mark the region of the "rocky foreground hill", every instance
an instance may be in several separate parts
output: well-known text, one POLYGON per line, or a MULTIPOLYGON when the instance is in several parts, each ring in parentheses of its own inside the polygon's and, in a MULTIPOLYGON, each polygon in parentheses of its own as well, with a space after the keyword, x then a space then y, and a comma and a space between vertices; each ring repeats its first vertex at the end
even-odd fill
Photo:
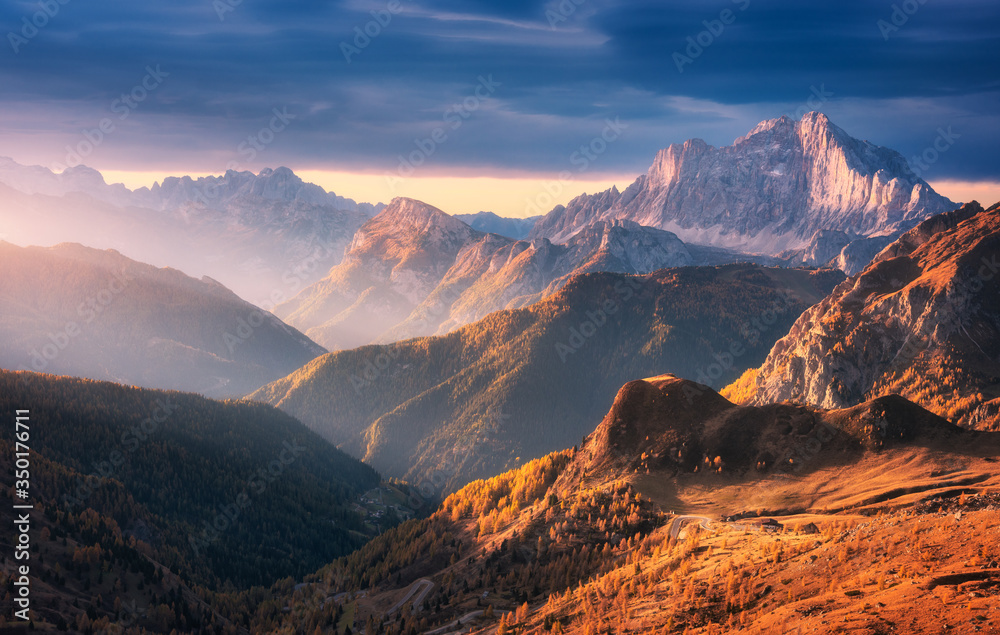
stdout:
POLYGON ((580 446, 558 452, 491 479, 474 482, 448 498, 431 518, 402 525, 305 579, 295 591, 282 594, 285 615, 258 610, 253 623, 259 629, 305 633, 347 621, 372 633, 526 632, 755 633, 797 629, 829 633, 833 624, 862 632, 935 632, 944 626, 987 632, 1000 627, 995 607, 1000 579, 1000 551, 994 542, 1000 472, 995 456, 1000 448, 999 434, 966 431, 900 397, 882 397, 848 409, 828 410, 792 405, 743 407, 732 404, 706 386, 668 375, 626 383, 603 420, 580 446))

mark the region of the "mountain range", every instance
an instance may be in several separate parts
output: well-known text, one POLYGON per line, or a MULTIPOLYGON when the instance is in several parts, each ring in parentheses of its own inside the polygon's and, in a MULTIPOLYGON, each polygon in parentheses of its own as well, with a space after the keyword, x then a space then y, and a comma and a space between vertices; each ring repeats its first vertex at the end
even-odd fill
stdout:
POLYGON ((495 234, 484 234, 436 208, 412 199, 398 198, 358 230, 342 262, 324 278, 274 310, 276 314, 331 350, 348 349, 374 342, 390 342, 424 335, 444 334, 498 310, 526 306, 556 292, 575 275, 593 271, 648 273, 660 268, 692 264, 694 259, 683 243, 672 234, 623 221, 595 223, 563 245, 555 245, 544 239, 532 242, 518 241, 495 234))
POLYGON ((120 184, 108 185, 100 173, 82 165, 57 174, 41 166, 24 166, 0 157, 0 238, 16 244, 49 246, 63 242, 75 242, 98 248, 113 248, 130 257, 161 266, 171 266, 199 276, 210 275, 256 305, 269 309, 318 279, 339 262, 356 229, 384 206, 353 202, 302 180, 287 168, 265 169, 258 174, 230 170, 220 177, 169 177, 151 187, 129 190, 120 184))
POLYGON ((411 199, 398 199, 359 230, 343 262, 326 277, 276 309, 277 314, 331 350, 447 332, 498 309, 523 307, 558 290, 571 275, 598 270, 643 273, 670 266, 732 262, 741 259, 786 266, 835 266, 853 275, 903 232, 929 216, 956 207, 911 173, 901 154, 853 138, 820 113, 809 113, 797 122, 785 117, 765 122, 727 148, 713 148, 697 138, 659 152, 650 170, 622 193, 615 188, 593 195, 582 195, 533 222, 528 241, 516 241, 500 236, 519 232, 488 213, 462 217, 498 235, 470 231, 436 208, 411 199))
POLYGON ((879 250, 924 218, 956 207, 911 172, 899 153, 851 137, 820 113, 808 113, 798 122, 785 117, 763 122, 731 146, 715 148, 696 138, 659 151, 649 170, 623 192, 616 189, 579 197, 537 219, 504 219, 488 212, 445 218, 443 212, 423 203, 401 199, 379 221, 374 218, 386 207, 347 200, 301 179, 285 167, 257 173, 231 171, 219 177, 171 177, 150 187, 131 191, 121 185, 107 185, 99 172, 79 165, 58 175, 38 166, 21 166, 9 159, 0 159, 0 215, 6 240, 21 244, 52 245, 65 240, 114 249, 140 260, 213 277, 253 303, 276 312, 329 348, 344 348, 389 339, 443 333, 501 308, 517 308, 557 290, 569 274, 595 270, 587 265, 601 248, 591 238, 574 245, 574 237, 616 226, 621 234, 642 226, 644 236, 609 239, 632 253, 611 253, 610 258, 638 263, 637 250, 649 248, 652 229, 665 231, 653 242, 684 241, 691 262, 671 256, 638 269, 624 264, 614 271, 641 273, 679 264, 718 264, 748 259, 762 264, 819 266, 831 264, 851 275, 861 270, 879 250), (369 253, 371 245, 395 242, 391 254, 369 253), (420 240, 399 234, 428 231, 420 240), (348 251, 354 264, 338 267, 348 251), (570 249, 553 249, 544 240, 570 249), (358 271, 359 261, 373 271, 358 271))
POLYGON ((481 211, 475 214, 456 214, 455 217, 477 230, 486 233, 493 233, 517 240, 525 239, 530 233, 535 223, 542 216, 536 216, 525 218, 516 218, 502 217, 490 212, 481 211))
POLYGON ((449 334, 333 352, 249 396, 285 410, 349 453, 362 458, 388 476, 405 477, 414 483, 433 482, 435 491, 448 490, 577 442, 625 380, 666 370, 724 385, 761 360, 802 311, 822 298, 845 277, 840 271, 770 268, 747 264, 667 269, 643 276, 597 272, 576 276, 554 295, 522 309, 499 311, 449 334))
POLYGON ((76 244, 23 248, 0 241, 0 367, 101 379, 148 387, 192 391, 214 396, 239 397, 293 371, 327 351, 262 309, 243 300, 217 282, 206 277, 198 281, 176 270, 137 263, 112 250, 96 250, 76 244))
POLYGON ((882 397, 847 409, 827 410, 788 404, 743 407, 732 404, 706 386, 668 375, 627 382, 619 391, 606 415, 580 446, 557 452, 495 477, 472 483, 448 498, 430 518, 401 525, 305 579, 295 594, 273 590, 290 610, 283 616, 257 611, 255 629, 309 631, 338 625, 337 603, 350 608, 354 627, 391 633, 504 632, 779 632, 786 621, 828 633, 830 623, 856 622, 861 632, 931 632, 933 625, 963 623, 974 610, 983 628, 997 621, 988 612, 1000 574, 996 549, 955 534, 988 531, 1000 500, 993 490, 1000 481, 995 465, 1000 434, 965 431, 898 396, 882 397))
MULTIPOLYGON (((622 193, 613 187, 524 222, 482 213, 457 218, 418 200, 398 198, 386 206, 358 204, 308 184, 285 168, 194 179, 185 177, 132 191, 83 166, 57 173, 0 160, 0 227, 18 242, 48 242, 64 233, 102 246, 19 247, 0 240, 0 367, 0 389, 5 412, 31 408, 31 487, 14 483, 14 441, 0 438, 6 504, 0 521, 15 525, 14 496, 32 498, 32 595, 38 626, 73 632, 309 632, 425 633, 782 632, 792 623, 804 630, 878 633, 1000 629, 994 610, 1000 579, 1000 549, 984 538, 995 532, 1000 444, 1000 206, 953 205, 911 173, 898 153, 850 137, 820 114, 766 121, 728 148, 713 148, 695 139, 660 151, 650 171, 622 193), (165 265, 186 261, 200 279, 165 265)), ((18 591, 12 559, 0 569, 6 602, 18 591)))

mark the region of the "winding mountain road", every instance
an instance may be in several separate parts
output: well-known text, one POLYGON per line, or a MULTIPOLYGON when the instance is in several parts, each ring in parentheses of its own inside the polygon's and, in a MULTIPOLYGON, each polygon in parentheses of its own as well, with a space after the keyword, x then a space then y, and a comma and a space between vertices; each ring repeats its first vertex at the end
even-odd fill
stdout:
POLYGON ((477 610, 466 614, 451 622, 437 629, 425 633, 424 635, 441 635, 460 628, 469 622, 483 615, 484 611, 482 610, 477 610))
POLYGON ((669 532, 671 538, 677 539, 684 526, 693 522, 698 521, 698 524, 704 529, 709 530, 710 528, 711 519, 706 517, 686 515, 679 516, 672 521, 669 532))
POLYGON ((425 578, 415 582, 404 597, 395 604, 386 612, 386 616, 391 615, 403 607, 408 602, 412 599, 414 608, 418 607, 434 586, 433 582, 425 578))

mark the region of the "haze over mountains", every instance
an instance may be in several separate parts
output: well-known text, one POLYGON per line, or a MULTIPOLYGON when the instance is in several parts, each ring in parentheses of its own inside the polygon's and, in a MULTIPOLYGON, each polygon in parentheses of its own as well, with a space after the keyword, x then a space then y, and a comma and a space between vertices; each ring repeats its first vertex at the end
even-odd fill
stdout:
POLYGON ((573 278, 560 292, 526 308, 495 313, 446 335, 336 352, 322 357, 250 396, 285 409, 344 450, 365 460, 388 476, 405 477, 415 482, 433 478, 436 486, 450 489, 578 441, 625 380, 665 370, 723 385, 760 360, 803 310, 826 295, 844 276, 839 271, 766 268, 747 264, 718 267, 689 267, 663 270, 644 276, 595 272, 573 278))
MULTIPOLYGON (((62 173, 0 161, 0 220, 8 238, 47 243, 57 236, 118 245, 158 265, 177 262, 225 276, 250 302, 217 281, 79 244, 24 248, 0 241, 0 366, 48 373, 0 373, 10 406, 28 400, 51 427, 36 462, 42 478, 83 495, 89 510, 40 494, 45 513, 41 593, 56 606, 42 619, 84 632, 120 622, 156 631, 354 631, 443 634, 469 624, 477 632, 606 630, 612 611, 588 609, 614 597, 618 625, 640 632, 749 627, 774 630, 775 620, 815 601, 833 616, 868 610, 837 579, 901 606, 893 577, 929 561, 882 542, 880 554, 834 545, 862 534, 880 541, 879 531, 843 522, 885 511, 879 530, 907 537, 913 519, 947 507, 982 531, 997 505, 996 433, 1000 420, 999 207, 955 206, 911 174, 898 153, 856 140, 815 112, 796 122, 784 118, 763 122, 731 147, 715 149, 695 140, 667 148, 632 186, 578 198, 538 219, 504 219, 485 212, 459 217, 408 197, 375 207, 339 198, 281 168, 198 179, 183 177, 131 192, 83 166, 62 173), (280 500, 241 498, 260 470, 277 465, 289 478, 271 492, 280 500), (248 400, 228 402, 51 375, 64 374, 248 400), (763 541, 782 525, 754 518, 765 512, 808 528, 763 541), (452 493, 432 517, 396 524, 452 493), (304 460, 267 459, 266 449, 289 452, 287 437, 304 460), (713 531, 702 550, 693 521, 713 531), (716 590, 719 567, 725 567, 726 591, 716 590)), ((1000 575, 960 543, 932 584, 992 589, 1000 575)), ((919 626, 921 618, 892 611, 892 622, 919 626)))
POLYGON ((646 273, 665 267, 692 264, 693 258, 683 243, 671 234, 625 222, 598 222, 563 245, 555 245, 544 239, 531 243, 479 232, 444 212, 417 200, 399 198, 359 229, 343 260, 328 276, 275 309, 275 313, 331 350, 348 349, 377 341, 388 342, 417 336, 446 333, 498 310, 525 306, 559 290, 573 275, 593 271, 646 273))
POLYGON ((502 217, 490 212, 479 212, 475 214, 458 214, 454 216, 478 231, 497 234, 518 240, 525 239, 530 233, 535 223, 542 216, 536 216, 525 218, 514 218, 502 217))
POLYGON ((121 185, 107 185, 99 172, 80 165, 57 175, 39 166, 22 166, 9 159, 0 157, 0 238, 16 244, 49 246, 63 242, 75 242, 96 248, 113 248, 134 259, 162 266, 171 266, 196 276, 208 275, 220 281, 246 299, 266 309, 289 298, 339 262, 356 229, 383 207, 344 199, 301 180, 287 168, 265 169, 258 174, 230 171, 220 177, 166 178, 163 183, 131 191, 121 185))
MULTIPOLYGON (((911 172, 897 152, 852 138, 820 113, 809 113, 796 123, 786 117, 763 122, 731 147, 715 149, 696 139, 660 151, 652 167, 622 194, 615 189, 575 199, 566 207, 559 206, 534 224, 529 241, 518 242, 470 231, 437 209, 417 201, 400 198, 359 231, 343 264, 275 312, 331 350, 431 334, 442 334, 496 310, 524 306, 558 290, 571 275, 594 270, 646 273, 668 266, 723 263, 744 259, 784 265, 823 265, 830 263, 852 274, 864 267, 876 253, 920 220, 955 206, 911 172)), ((493 220, 480 214, 481 223, 493 220)))
MULTIPOLYGON (((853 275, 885 245, 925 217, 956 207, 911 172, 897 152, 852 138, 820 113, 809 113, 797 122, 784 117, 763 122, 730 147, 714 148, 697 139, 669 146, 657 155, 649 171, 621 193, 616 189, 582 196, 538 219, 503 219, 487 212, 456 216, 480 232, 491 232, 516 241, 528 236, 531 245, 542 250, 537 262, 520 264, 543 272, 526 284, 521 270, 506 272, 513 279, 490 283, 513 291, 502 295, 506 302, 543 293, 553 281, 586 262, 586 255, 546 272, 549 256, 540 238, 562 245, 596 221, 623 220, 672 233, 694 248, 694 263, 713 264, 750 258, 758 262, 795 265, 834 265, 853 275)), ((86 167, 70 168, 61 174, 3 159, 0 163, 0 216, 4 239, 21 245, 77 242, 99 248, 113 247, 132 258, 215 278, 251 302, 267 308, 286 302, 323 277, 338 276, 333 270, 354 243, 355 233, 384 207, 341 198, 301 179, 285 167, 258 173, 230 171, 220 177, 180 177, 134 191, 105 184, 100 174, 86 167)), ((367 338, 351 332, 342 339, 352 345, 372 341, 409 317, 419 321, 433 307, 450 313, 451 304, 478 304, 479 300, 462 300, 460 287, 412 315, 389 297, 380 297, 393 317, 379 319, 382 330, 367 338)), ((350 332, 352 315, 338 315, 369 288, 352 281, 327 313, 314 311, 297 325, 306 329, 343 323, 350 332)), ((431 282, 444 279, 455 255, 446 248, 415 290, 408 290, 411 311, 434 292, 431 282)), ((457 306, 455 316, 442 318, 446 330, 483 316, 457 306)), ((400 328, 399 336, 437 333, 411 325, 400 328)), ((395 212, 377 226, 391 240, 395 212)), ((293 302, 296 306, 313 301, 319 291, 315 287, 293 302)), ((333 335, 323 345, 339 347, 333 335)), ((470 243, 482 237, 464 232, 470 243)), ((403 225, 398 232, 414 231, 416 227, 403 225)), ((508 306, 494 302, 489 310, 508 306)), ((357 320, 366 311, 357 306, 357 320)))
POLYGON ((75 244, 64 244, 48 248, 22 248, 0 241, 0 367, 109 380, 140 386, 191 391, 218 397, 238 397, 291 372, 326 351, 299 332, 242 299, 211 278, 196 280, 174 269, 158 269, 129 259, 112 250, 101 251, 75 244))

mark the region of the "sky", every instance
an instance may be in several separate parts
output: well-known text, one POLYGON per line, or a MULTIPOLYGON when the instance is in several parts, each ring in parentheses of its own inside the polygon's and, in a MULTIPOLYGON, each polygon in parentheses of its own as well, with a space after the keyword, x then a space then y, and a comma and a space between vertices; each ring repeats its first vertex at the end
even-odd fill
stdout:
POLYGON ((333 1, 207 0, 159 2, 57 0, 0 2, 0 156, 56 169, 81 162, 135 188, 170 175, 201 175, 284 166, 340 195, 371 202, 411 195, 455 214, 487 210, 510 216, 538 215, 580 193, 626 186, 647 170, 658 148, 698 136, 713 145, 727 145, 762 120, 819 109, 853 136, 900 151, 905 157, 932 156, 921 175, 953 201, 1000 199, 1000 2, 944 0, 801 2, 746 0, 679 2, 656 0, 509 0, 353 0, 333 1))

